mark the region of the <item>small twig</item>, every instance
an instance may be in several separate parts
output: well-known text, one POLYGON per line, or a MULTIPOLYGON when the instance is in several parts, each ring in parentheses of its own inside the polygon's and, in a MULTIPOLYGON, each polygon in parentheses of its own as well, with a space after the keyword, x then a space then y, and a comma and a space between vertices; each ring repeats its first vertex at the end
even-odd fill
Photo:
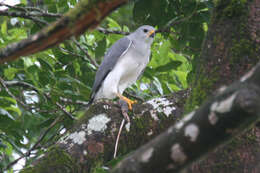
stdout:
POLYGON ((62 120, 61 116, 60 116, 56 118, 51 124, 43 133, 38 139, 34 145, 22 156, 21 156, 8 164, 3 170, 7 170, 9 169, 20 160, 25 157, 26 157, 30 156, 31 152, 35 149, 37 148, 37 147, 47 134, 58 122, 62 120))
POLYGON ((49 99, 49 96, 45 93, 40 92, 39 89, 38 89, 34 86, 28 83, 21 81, 5 81, 5 84, 10 87, 12 86, 16 86, 20 87, 29 88, 38 93, 39 94, 43 94, 43 96, 47 99, 49 99))
POLYGON ((196 6, 193 11, 189 16, 181 18, 182 19, 177 20, 173 20, 169 22, 165 28, 157 30, 156 32, 158 33, 163 32, 169 32, 171 27, 178 24, 188 20, 196 14, 197 14, 197 10, 196 12, 198 6, 198 2, 196 5, 196 6))
POLYGON ((48 22, 45 21, 38 18, 36 18, 29 14, 22 12, 18 12, 4 11, 0 11, 0 16, 8 16, 15 17, 19 17, 32 20, 33 21, 37 23, 38 24, 48 25, 48 22))
POLYGON ((36 143, 32 146, 31 151, 35 149, 36 147, 37 149, 37 147, 47 134, 56 124, 62 120, 62 117, 60 116, 56 118, 46 130, 39 138, 36 143))
POLYGON ((75 104, 81 104, 79 105, 87 106, 88 104, 89 103, 84 101, 78 100, 76 100, 74 101, 70 99, 66 98, 60 97, 60 100, 66 103, 75 104))
POLYGON ((53 13, 45 12, 44 10, 34 7, 22 7, 9 5, 4 3, 0 3, 0 6, 5 6, 11 9, 15 9, 20 11, 27 12, 25 13, 31 16, 42 17, 62 17, 62 14, 57 13, 53 13))
POLYGON ((9 95, 24 107, 27 108, 31 108, 29 106, 24 103, 10 92, 10 91, 6 85, 4 80, 0 77, 0 82, 1 84, 9 95))
POLYGON ((131 33, 128 32, 120 31, 116 31, 110 30, 100 27, 98 27, 97 30, 102 33, 107 34, 116 34, 127 35, 131 33))
POLYGON ((65 109, 62 105, 57 102, 55 104, 67 115, 70 119, 75 120, 75 118, 72 114, 65 110, 65 109))
POLYGON ((85 56, 72 52, 65 49, 61 47, 59 47, 60 50, 67 53, 71 54, 71 55, 79 57, 83 59, 85 58, 85 56))
POLYGON ((113 157, 116 158, 118 147, 119 140, 122 130, 123 127, 125 122, 125 119, 122 119, 119 131, 118 132, 117 138, 116 141, 114 150, 114 154, 113 157))
POLYGON ((30 12, 29 15, 36 17, 54 17, 59 18, 63 16, 60 14, 51 13, 41 12, 30 12))
POLYGON ((5 85, 8 86, 20 86, 25 88, 29 88, 37 92, 38 92, 38 89, 32 85, 28 83, 21 81, 17 81, 13 80, 15 81, 4 81, 5 85))
MULTIPOLYGON (((2 83, 2 84, 7 92, 8 92, 10 96, 11 96, 15 99, 17 100, 17 99, 14 95, 10 95, 12 94, 7 87, 8 86, 19 86, 23 87, 30 88, 38 93, 39 93, 39 90, 37 88, 30 84, 25 82, 17 81, 2 81, 4 80, 0 78, 0 83, 2 83)), ((73 100, 66 98, 62 98, 61 96, 61 101, 69 103, 74 103, 86 106, 88 102, 80 101, 81 100, 71 101, 73 100)), ((71 114, 67 111, 63 107, 60 103, 56 102, 57 107, 60 109, 67 115, 72 119, 75 119, 72 114, 71 114)), ((42 94, 48 99, 50 99, 50 96, 48 94, 44 93, 42 94)))
POLYGON ((44 12, 44 10, 36 7, 20 7, 29 11, 33 11, 44 12))
POLYGON ((95 60, 91 57, 87 51, 83 48, 82 47, 80 44, 80 43, 77 42, 75 38, 72 39, 72 40, 80 50, 84 52, 84 53, 87 57, 88 59, 92 64, 93 65, 97 68, 99 67, 99 66, 95 60))
POLYGON ((56 139, 61 137, 65 135, 67 133, 63 134, 60 134, 61 130, 66 128, 64 128, 64 127, 60 129, 57 131, 58 132, 49 137, 47 141, 42 145, 37 147, 38 149, 40 147, 42 149, 46 149, 56 144, 56 139))
POLYGON ((19 10, 26 11, 24 8, 17 6, 14 5, 14 6, 6 4, 2 2, 0 2, 0 6, 6 6, 6 7, 19 10))

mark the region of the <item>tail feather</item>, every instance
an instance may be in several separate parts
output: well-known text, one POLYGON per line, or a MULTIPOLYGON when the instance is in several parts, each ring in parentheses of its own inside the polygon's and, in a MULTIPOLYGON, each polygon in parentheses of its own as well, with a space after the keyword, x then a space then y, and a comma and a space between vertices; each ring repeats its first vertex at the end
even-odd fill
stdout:
POLYGON ((86 107, 89 108, 94 101, 95 95, 95 93, 92 93, 89 101, 86 107))

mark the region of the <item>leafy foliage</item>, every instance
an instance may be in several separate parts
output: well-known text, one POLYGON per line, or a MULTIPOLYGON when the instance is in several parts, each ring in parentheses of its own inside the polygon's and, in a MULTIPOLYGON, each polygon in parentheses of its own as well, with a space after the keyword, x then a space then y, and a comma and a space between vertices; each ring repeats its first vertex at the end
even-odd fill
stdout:
MULTIPOLYGON (((26 164, 29 164, 43 152, 46 148, 57 140, 60 132, 69 127, 73 121, 66 115, 71 115, 75 117, 81 116, 89 97, 95 74, 97 68, 95 62, 100 63, 106 50, 116 41, 125 35, 119 34, 108 34, 96 30, 86 32, 78 38, 74 38, 46 51, 22 58, 14 62, 2 64, 0 70, 0 79, 1 83, 0 94, 0 170, 4 168, 18 156, 23 156, 26 152, 35 153, 26 158, 26 164), (30 150, 44 133, 45 136, 36 147, 30 150), (63 119, 53 126, 53 122, 58 119, 63 119), (53 127, 45 134, 50 126, 53 127)), ((187 76, 192 69, 192 59, 198 56, 209 18, 209 9, 211 4, 207 1, 185 1, 173 0, 168 1, 148 0, 132 2, 114 12, 104 20, 101 26, 111 31, 131 31, 143 24, 153 25, 163 32, 157 32, 153 46, 151 61, 146 69, 142 79, 126 91, 146 99, 174 92, 188 87, 187 76)), ((23 18, 1 17, 0 22, 1 27, 0 34, 0 49, 11 43, 21 40, 35 33, 45 26, 44 24, 33 20, 23 18)), ((32 5, 45 12, 63 14, 76 5, 76 0, 46 0, 41 3, 35 1, 22 1, 18 6, 33 14, 37 12, 25 7, 32 5)), ((49 23, 55 21, 58 17, 43 16, 39 14, 38 19, 49 23)), ((9 11, 16 12, 20 9, 10 8, 9 11)))

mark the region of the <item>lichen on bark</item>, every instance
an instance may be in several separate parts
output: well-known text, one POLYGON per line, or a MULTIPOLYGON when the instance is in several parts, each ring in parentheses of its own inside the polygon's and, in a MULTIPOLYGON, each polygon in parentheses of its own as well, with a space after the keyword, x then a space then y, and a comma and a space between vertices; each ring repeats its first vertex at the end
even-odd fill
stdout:
MULTIPOLYGON (((212 14, 212 15, 208 33, 202 46, 202 50, 200 58, 194 59, 196 66, 192 68, 197 70, 192 73, 192 88, 191 95, 185 105, 186 113, 193 109, 204 101, 206 96, 215 95, 217 89, 228 85, 234 81, 239 79, 260 60, 259 22, 260 18, 259 7, 260 1, 256 0, 214 0, 215 7, 212 14)), ((257 127, 238 137, 226 146, 218 149, 213 153, 209 154, 205 160, 192 165, 189 172, 214 172, 227 172, 229 173, 234 172, 238 173, 244 170, 253 171, 256 167, 259 156, 257 149, 259 146, 257 141, 247 139, 259 139, 259 130, 257 127), (253 156, 248 159, 247 155, 253 156), (207 169, 204 169, 206 165, 207 169)))
POLYGON ((212 95, 215 90, 223 85, 227 85, 238 79, 260 59, 259 54, 259 45, 255 44, 255 40, 252 40, 250 34, 250 25, 249 21, 250 13, 250 6, 253 1, 241 0, 214 0, 215 7, 212 14, 212 15, 208 33, 202 46, 202 52, 200 57, 195 58, 193 63, 195 71, 192 72, 192 90, 191 95, 187 101, 185 108, 187 113, 203 102, 208 95, 212 95))

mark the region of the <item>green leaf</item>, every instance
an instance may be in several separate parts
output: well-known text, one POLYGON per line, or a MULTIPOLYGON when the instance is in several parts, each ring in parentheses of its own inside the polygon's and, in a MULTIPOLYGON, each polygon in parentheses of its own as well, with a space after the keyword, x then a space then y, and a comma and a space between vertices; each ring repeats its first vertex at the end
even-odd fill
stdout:
POLYGON ((15 76, 15 75, 18 71, 18 69, 10 67, 11 68, 4 69, 4 75, 8 80, 12 80, 15 76))
POLYGON ((95 41, 95 36, 92 34, 88 34, 86 35, 85 36, 85 37, 87 41, 87 45, 92 46, 94 45, 96 40, 95 41))
POLYGON ((45 61, 44 59, 38 58, 38 62, 39 61, 41 66, 43 70, 48 71, 52 71, 53 70, 51 64, 50 66, 49 62, 45 61))
POLYGON ((10 111, 16 112, 19 116, 22 114, 21 110, 17 107, 13 105, 9 107, 5 107, 5 110, 10 111))
POLYGON ((25 68, 26 67, 27 68, 33 65, 34 65, 34 63, 31 58, 23 58, 25 68))
POLYGON ((7 21, 4 21, 1 25, 1 33, 4 35, 8 34, 7 33, 7 21))
POLYGON ((80 65, 77 61, 73 61, 73 67, 75 71, 76 75, 82 75, 82 73, 80 65))
POLYGON ((159 50, 160 57, 163 59, 167 58, 168 54, 168 52, 172 51, 170 49, 171 45, 169 41, 168 40, 164 42, 163 43, 160 47, 159 50))
POLYGON ((95 56, 96 58, 104 56, 104 55, 106 48, 106 42, 104 38, 103 40, 102 40, 97 43, 98 45, 95 50, 95 56))
POLYGON ((159 80, 157 79, 159 78, 154 77, 154 79, 153 83, 156 87, 156 90, 160 93, 158 94, 163 95, 164 94, 163 91, 162 86, 159 80))
POLYGON ((16 120, 14 118, 7 110, 0 108, 0 116, 4 116, 3 115, 8 117, 9 118, 13 120, 16 120))
POLYGON ((121 27, 120 26, 116 21, 109 17, 107 17, 108 25, 110 29, 115 30, 121 30, 121 27))
POLYGON ((11 144, 5 142, 5 144, 4 142, 5 146, 7 146, 5 149, 5 154, 9 155, 10 157, 12 155, 13 149, 11 144))
POLYGON ((177 68, 183 63, 179 61, 170 61, 170 62, 164 65, 160 66, 156 68, 155 67, 155 71, 160 72, 167 72, 171 70, 177 70, 177 68))
POLYGON ((53 73, 49 71, 40 71, 42 72, 38 72, 39 78, 39 82, 44 86, 45 86, 49 84, 55 84, 55 78, 53 73))
POLYGON ((107 173, 109 172, 101 167, 96 167, 98 168, 94 168, 92 172, 95 173, 107 173))
POLYGON ((5 99, 6 101, 10 101, 9 102, 14 104, 15 106, 17 103, 17 102, 14 98, 10 97, 1 97, 1 99, 5 99))

